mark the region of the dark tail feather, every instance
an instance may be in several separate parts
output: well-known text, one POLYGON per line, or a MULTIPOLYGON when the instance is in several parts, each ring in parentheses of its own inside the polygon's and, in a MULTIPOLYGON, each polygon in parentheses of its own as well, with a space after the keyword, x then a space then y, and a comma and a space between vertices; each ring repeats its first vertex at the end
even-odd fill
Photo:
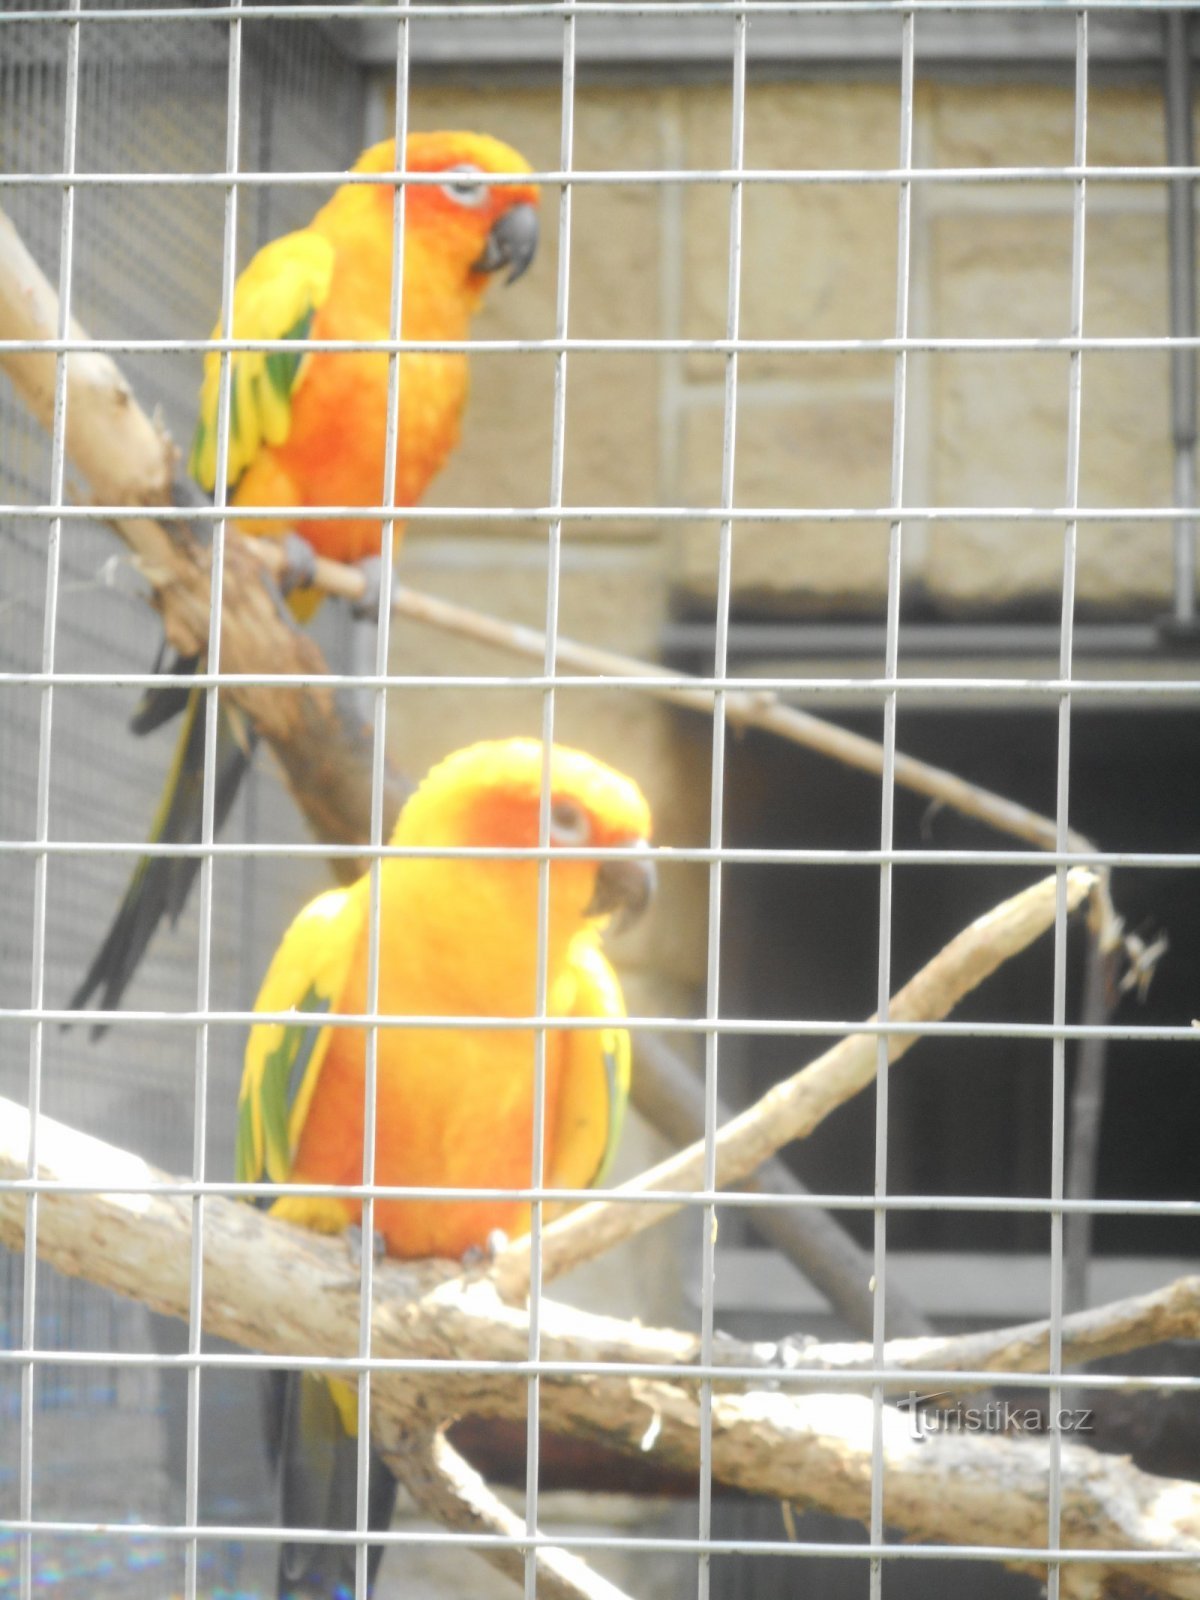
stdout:
MULTIPOLYGON (((162 918, 176 923, 200 866, 200 857, 152 856, 139 860, 118 911, 87 973, 69 1001, 72 1009, 85 1009, 94 996, 99 1009, 116 1009, 162 918)), ((134 719, 139 732, 158 726, 172 713, 165 706, 171 700, 183 706, 184 722, 169 776, 150 834, 150 843, 198 844, 202 829, 205 718, 203 692, 167 687, 148 691, 134 719)), ((252 758, 253 736, 248 732, 241 738, 224 706, 218 709, 214 830, 220 832, 252 758)), ((101 1023, 92 1027, 91 1038, 101 1037, 108 1025, 101 1023)), ((180 662, 177 670, 187 670, 186 663, 180 662)))
MULTIPOLYGON (((290 1371, 268 1374, 266 1398, 268 1441, 280 1478, 282 1528, 310 1528, 352 1532, 356 1525, 357 1473, 357 1440, 346 1433, 327 1382, 311 1374, 290 1371)), ((281 1543, 278 1570, 278 1600, 340 1600, 355 1593, 355 1546, 351 1543, 286 1542, 281 1543)), ((369 1453, 368 1527, 372 1532, 386 1531, 392 1519, 397 1492, 397 1480, 372 1448, 369 1453)), ((368 1550, 368 1595, 372 1593, 385 1546, 376 1544, 368 1550)))
MULTIPOLYGON (((182 685, 157 685, 146 688, 129 723, 131 731, 140 737, 150 733, 186 710, 192 691, 189 687, 182 685)), ((167 672, 175 676, 195 673, 199 663, 199 656, 182 656, 176 653, 171 661, 167 662, 168 645, 164 639, 152 670, 156 673, 167 672)))

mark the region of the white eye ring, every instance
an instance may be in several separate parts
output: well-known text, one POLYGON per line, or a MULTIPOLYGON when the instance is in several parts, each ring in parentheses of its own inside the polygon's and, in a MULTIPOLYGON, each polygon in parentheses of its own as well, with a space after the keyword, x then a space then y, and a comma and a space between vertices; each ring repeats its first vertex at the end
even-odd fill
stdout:
MULTIPOLYGON (((454 181, 449 181, 441 185, 442 193, 453 202, 464 207, 475 209, 482 207, 486 202, 489 192, 487 184, 472 179, 461 179, 454 181)), ((483 170, 473 165, 465 164, 447 169, 448 173, 479 174, 483 170)))
POLYGON ((550 819, 550 838, 555 844, 569 846, 581 845, 589 841, 591 834, 590 821, 585 811, 573 801, 559 800, 552 803, 550 819))

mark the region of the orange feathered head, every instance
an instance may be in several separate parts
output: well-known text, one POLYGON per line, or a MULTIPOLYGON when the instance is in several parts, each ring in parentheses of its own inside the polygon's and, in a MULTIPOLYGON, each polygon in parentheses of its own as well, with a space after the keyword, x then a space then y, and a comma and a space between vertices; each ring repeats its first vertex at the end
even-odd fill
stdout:
MULTIPOLYGON (((410 184, 405 189, 405 229, 437 244, 439 257, 481 288, 488 275, 506 269, 509 283, 521 275, 533 259, 538 244, 538 186, 528 182, 490 183, 489 178, 496 175, 519 178, 531 171, 528 162, 516 150, 491 136, 464 131, 413 133, 407 138, 405 170, 413 173, 445 175, 443 182, 410 184)), ((386 172, 396 170, 395 140, 387 140, 365 150, 355 165, 354 172, 386 172)), ((377 191, 390 202, 391 189, 377 191)))
MULTIPOLYGON (((555 863, 551 894, 569 916, 593 917, 618 912, 626 921, 646 907, 654 887, 653 864, 648 856, 604 858, 606 849, 646 846, 652 824, 648 804, 634 781, 584 752, 555 744, 550 751, 550 845, 597 853, 555 863)), ((431 770, 402 811, 391 842, 398 845, 501 847, 533 848, 538 844, 544 746, 537 740, 516 738, 476 744, 452 754, 431 770)), ((505 870, 536 882, 537 862, 527 860, 502 862, 505 870)))

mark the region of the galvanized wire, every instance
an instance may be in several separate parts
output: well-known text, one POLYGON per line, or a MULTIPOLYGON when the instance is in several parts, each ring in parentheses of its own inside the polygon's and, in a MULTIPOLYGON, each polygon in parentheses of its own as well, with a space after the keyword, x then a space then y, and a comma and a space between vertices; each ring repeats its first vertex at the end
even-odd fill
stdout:
MULTIPOLYGON (((19 1474, 19 1504, 22 1520, 32 1521, 35 1441, 35 1369, 31 1362, 21 1367, 19 1474)), ((36 819, 36 841, 43 843, 49 838, 54 687, 47 682, 40 693, 36 819)), ((31 1352, 37 1343, 37 1249, 38 1195, 32 1191, 26 1202, 21 1341, 23 1351, 31 1352)), ((45 993, 46 933, 49 857, 43 850, 35 856, 31 988, 31 1007, 41 1008, 45 993)), ((42 650, 42 672, 49 673, 54 667, 61 556, 62 517, 53 519, 48 530, 42 650)), ((65 335, 71 324, 75 191, 69 180, 63 189, 60 236, 59 335, 65 335)), ((80 35, 78 26, 71 25, 66 36, 66 82, 63 148, 68 175, 75 169, 79 89, 80 35)), ((67 361, 63 356, 56 361, 50 487, 53 499, 63 498, 66 471, 67 361)), ((27 1159, 29 1176, 36 1174, 38 1162, 38 1119, 42 1095, 45 1024, 38 1020, 31 1029, 29 1051, 29 1087, 30 1129, 27 1159)), ((34 1580, 31 1538, 22 1538, 19 1549, 19 1586, 21 1600, 32 1600, 34 1580)), ((78 11, 78 0, 72 0, 72 11, 78 11)))
MULTIPOLYGON (((19 1515, 9 1525, 22 1539, 21 1600, 32 1600, 31 1537, 113 1530, 102 1523, 34 1518, 35 1373, 99 1362, 128 1370, 184 1371, 188 1387, 185 1511, 180 1524, 137 1524, 116 1534, 183 1542, 187 1600, 197 1595, 200 1546, 224 1538, 263 1542, 279 1530, 203 1522, 198 1488, 201 1373, 304 1368, 304 1359, 206 1352, 201 1343, 203 1210, 209 1196, 275 1197, 280 1186, 212 1181, 204 1163, 211 1030, 246 1025, 252 1013, 210 1003, 213 873, 218 860, 366 860, 371 870, 366 1012, 303 1020, 290 1012, 254 1014, 254 1021, 367 1029, 363 1182, 347 1186, 294 1185, 288 1191, 361 1200, 363 1237, 357 1354, 320 1363, 360 1380, 357 1527, 341 1535, 289 1529, 288 1538, 354 1542, 358 1600, 365 1598, 371 1373, 511 1371, 528 1380, 525 1535, 527 1600, 536 1594, 538 1549, 671 1551, 697 1563, 697 1600, 710 1594, 710 1556, 743 1553, 746 1543, 713 1538, 713 1383, 765 1374, 715 1361, 718 1213, 782 1205, 870 1212, 874 1228, 876 1306, 872 1366, 836 1379, 873 1402, 870 1534, 856 1546, 760 1541, 763 1554, 869 1558, 871 1595, 882 1595, 886 1562, 911 1559, 1029 1560, 1025 1549, 887 1545, 883 1437, 885 1388, 914 1374, 886 1364, 887 1219, 924 1211, 1046 1217, 1050 1236, 1050 1353, 1046 1373, 1004 1375, 1013 1387, 1046 1390, 1057 1405, 1062 1371, 1062 1217, 1072 1215, 1200 1218, 1200 1201, 1065 1199, 1062 1180, 1066 1043, 1091 1039, 1195 1044, 1187 1025, 1068 1025, 1065 878, 1070 865, 1194 871, 1200 852, 1069 848, 1071 711, 1083 700, 1182 706, 1200 693, 1182 667, 1172 676, 1092 679, 1076 676, 1075 566, 1079 529, 1086 524, 1165 524, 1193 514, 1191 506, 1081 507, 1082 357, 1093 352, 1195 351, 1200 337, 1083 334, 1084 232, 1089 186, 1191 182, 1200 168, 1088 163, 1088 14, 1126 9, 1115 0, 1099 0, 1076 15, 1075 149, 1070 164, 934 169, 913 161, 916 18, 959 10, 956 0, 717 0, 667 5, 570 0, 542 5, 290 5, 88 9, 74 0, 69 12, 8 11, 0 25, 55 22, 67 28, 67 129, 61 171, 0 175, 0 189, 62 189, 61 321, 53 341, 0 340, 0 353, 39 349, 59 356, 51 478, 45 503, 0 505, 0 512, 47 525, 45 628, 39 669, 0 672, 0 688, 29 689, 41 702, 35 837, 0 842, 0 855, 34 862, 33 980, 29 1007, 0 1007, 0 1023, 29 1027, 32 1136, 28 1179, 6 1185, 25 1195, 31 1247, 41 1194, 98 1193, 87 1184, 35 1178, 45 1031, 74 1014, 45 1004, 46 883, 51 861, 105 854, 199 859, 200 938, 195 1008, 96 1012, 93 1019, 123 1028, 182 1026, 196 1035, 192 1178, 119 1189, 186 1198, 194 1216, 188 1344, 184 1355, 37 1348, 36 1249, 26 1252, 21 1348, 0 1354, 22 1377, 19 1515), (660 528, 711 521, 718 531, 713 673, 687 682, 714 695, 707 844, 656 851, 661 865, 702 864, 708 871, 708 931, 703 1015, 632 1016, 630 1028, 704 1038, 706 1175, 696 1190, 614 1197, 625 1204, 686 1203, 701 1220, 700 1361, 687 1372, 701 1387, 700 1483, 695 1537, 539 1535, 539 1380, 548 1376, 671 1376, 667 1364, 554 1362, 541 1355, 543 1208, 590 1194, 544 1185, 546 1052, 555 1030, 604 1027, 603 1021, 548 1016, 549 767, 544 770, 537 847, 521 850, 395 848, 384 844, 383 788, 387 690, 394 688, 527 689, 541 696, 543 741, 553 743, 557 694, 569 689, 656 689, 662 678, 560 674, 558 619, 565 529, 622 519, 660 528), (70 334, 73 205, 79 188, 215 189, 226 198, 221 327, 230 329, 239 195, 271 186, 314 187, 346 180, 340 171, 238 171, 239 68, 243 29, 317 18, 389 20, 396 26, 398 162, 407 130, 411 19, 558 17, 563 35, 560 165, 533 176, 560 191, 556 323, 552 338, 422 341, 401 338, 404 190, 436 175, 399 174, 390 332, 387 341, 83 338, 70 334), (405 507, 408 522, 545 523, 547 600, 541 671, 438 677, 388 673, 388 606, 382 606, 372 673, 319 676, 220 673, 219 620, 232 357, 245 350, 388 352, 387 466, 378 507, 299 508, 292 520, 380 517, 387 571, 392 546, 403 353, 552 354, 555 369, 549 487, 545 505, 405 507), (163 519, 213 525, 216 581, 207 670, 174 679, 143 673, 57 671, 55 641, 62 519, 77 512, 65 496, 65 356, 82 351, 220 355, 218 487, 213 508, 163 508, 163 519), (888 1040, 895 1035, 1051 1042, 1051 1182, 1048 1196, 898 1195, 888 1188, 888 1040), (372 1206, 392 1198, 519 1199, 531 1207, 529 1346, 524 1363, 378 1358, 371 1350, 372 1206), (914 866, 1032 868, 1058 873, 1051 1022, 890 1022, 894 868, 914 866), (374 1110, 380 1029, 531 1029, 536 1040, 533 1163, 524 1189, 377 1185, 374 1110), (715 1153, 718 1071, 724 1037, 834 1039, 855 1031, 879 1039, 872 1193, 786 1196, 718 1192, 715 1153), (212 838, 218 693, 261 682, 365 688, 374 705, 371 836, 367 845, 223 843, 212 838), (382 862, 432 857, 539 862, 537 988, 529 1017, 379 1016, 382 862), (1070 363, 1066 488, 1060 506, 908 506, 904 476, 909 356, 943 353, 1065 353, 1070 363), (901 677, 903 525, 1063 522, 1064 563, 1057 671, 1041 677, 901 677), (942 337, 909 331, 913 196, 941 186, 1069 184, 1073 214, 1070 329, 1063 337, 942 337), (902 849, 893 842, 898 713, 906 698, 932 694, 1056 707, 1056 849, 902 849), (82 685, 122 689, 174 682, 206 695, 203 836, 194 847, 50 838, 50 739, 55 692, 82 685), (739 1017, 721 1008, 722 886, 731 865, 859 867, 879 871, 878 1021, 739 1017), (580 186, 727 187, 730 231, 725 333, 719 338, 583 338, 568 334, 573 195, 580 186), (590 352, 720 356, 724 369, 721 489, 715 505, 573 506, 563 504, 567 373, 571 355, 590 352), (870 697, 883 711, 880 848, 735 847, 725 841, 727 693, 750 690, 820 698, 870 697), (761 354, 876 353, 894 358, 894 413, 889 500, 864 507, 739 507, 734 474, 741 358, 761 354), (733 42, 731 153, 728 167, 579 170, 574 164, 576 26, 581 17, 727 18, 733 42), (754 186, 895 188, 899 215, 895 335, 886 338, 746 339, 739 332, 744 195, 754 186), (893 15, 900 31, 900 158, 894 169, 767 169, 744 166, 749 24, 765 15, 893 15), (883 674, 867 678, 730 673, 730 628, 736 534, 743 524, 812 525, 865 521, 890 530, 883 674), (74 151, 82 25, 203 21, 229 24, 226 170, 194 173, 75 173, 74 151)), ((1052 1596, 1070 1562, 1104 1560, 1106 1552, 1062 1550, 1060 1438, 1051 1431, 1047 1548, 1052 1596)), ((402 1531, 381 1536, 381 1544, 487 1548, 506 1542, 494 1536, 402 1531)), ((1087 1392, 1162 1386, 1162 1378, 1087 1374, 1071 1381, 1087 1392)), ((789 1369, 768 1375, 790 1391, 831 1384, 831 1373, 789 1369)), ((986 11, 1044 15, 1039 0, 996 0, 986 11)), ((921 1381, 959 1384, 997 1374, 928 1371, 921 1381)), ((1170 1379, 1180 1394, 1200 1390, 1200 1378, 1170 1379)), ((1188 1559, 1117 1552, 1123 1562, 1188 1559)), ((278 515, 269 507, 238 512, 248 522, 278 515)), ((136 514, 146 508, 98 507, 95 516, 136 514)), ((587 850, 554 849, 556 858, 585 858, 587 850)), ((352 180, 392 184, 393 174, 352 180)))

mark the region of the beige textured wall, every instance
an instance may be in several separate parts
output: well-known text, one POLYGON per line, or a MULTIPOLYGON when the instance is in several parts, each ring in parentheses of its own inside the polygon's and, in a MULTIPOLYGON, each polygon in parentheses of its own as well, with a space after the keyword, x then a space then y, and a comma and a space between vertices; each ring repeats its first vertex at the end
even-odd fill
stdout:
MULTIPOLYGON (((1071 251, 1071 186, 994 184, 918 186, 913 217, 911 325, 914 334, 1064 336, 1068 327, 1071 251)), ((1062 501, 1066 458, 1067 356, 1056 354, 938 354, 910 363, 908 497, 946 504, 1053 504, 1062 501)), ((892 431, 892 361, 884 354, 772 354, 742 359, 736 494, 742 506, 854 506, 887 499, 892 431)), ((580 336, 722 335, 725 321, 729 197, 721 186, 638 188, 575 190, 569 331, 580 336)), ((896 194, 888 185, 746 189, 741 332, 749 339, 888 336, 895 320, 896 194)), ((602 505, 709 504, 719 495, 723 394, 718 356, 574 355, 569 380, 565 465, 567 501, 602 505)), ((1137 352, 1088 354, 1083 365, 1083 501, 1128 506, 1170 502, 1166 356, 1137 352)), ((749 166, 888 167, 897 160, 896 90, 881 83, 751 83, 748 95, 745 156, 749 166)), ((738 530, 734 580, 739 601, 790 613, 879 610, 883 591, 885 534, 873 525, 749 526, 738 530)), ((440 487, 442 499, 516 503, 540 499, 549 481, 552 358, 542 355, 480 357, 467 447, 440 487)), ((915 138, 917 164, 978 166, 1070 162, 1073 98, 1066 87, 925 83, 919 89, 915 138)), ((577 94, 575 162, 582 168, 723 167, 729 159, 729 94, 721 87, 584 87, 577 94)), ((1166 332, 1165 195, 1155 186, 1093 183, 1089 196, 1085 331, 1097 335, 1166 332)), ((947 610, 982 609, 1051 596, 1059 580, 1060 542, 1055 528, 960 524, 911 529, 905 576, 947 610)), ((1081 537, 1080 601, 1094 607, 1158 606, 1170 585, 1168 529, 1090 526, 1081 537)), ((558 90, 495 89, 482 119, 480 91, 436 88, 414 94, 413 125, 486 123, 545 166, 558 165, 558 90)), ((704 599, 715 590, 713 529, 664 530, 632 519, 573 528, 573 543, 613 551, 632 539, 661 558, 663 583, 704 599)), ((1092 88, 1088 154, 1098 164, 1162 161, 1162 104, 1156 90, 1092 88)), ((537 268, 513 295, 496 295, 485 326, 495 334, 551 335, 554 325, 556 203, 547 195, 545 248, 537 268)))
MULTIPOLYGON (((1063 335, 1068 331, 1072 197, 1068 186, 995 184, 917 188, 913 214, 911 327, 915 335, 1063 335)), ((564 465, 567 504, 620 507, 714 504, 720 488, 724 364, 718 356, 603 353, 569 357, 564 465)), ((1063 498, 1069 361, 1057 354, 924 355, 910 362, 908 492, 911 503, 1053 505, 1063 498)), ((585 337, 722 336, 725 330, 729 202, 722 187, 581 187, 574 191, 569 332, 585 337)), ((893 360, 885 354, 774 353, 744 357, 740 371, 736 497, 746 507, 886 504, 891 460, 893 360)), ((745 196, 742 335, 758 339, 888 337, 895 326, 897 198, 890 186, 748 187, 745 196)), ((565 634, 652 657, 671 604, 710 609, 716 583, 716 529, 631 518, 565 526, 561 624, 565 634)), ((441 505, 531 505, 545 501, 550 481, 553 357, 527 353, 477 356, 464 443, 433 495, 441 505)), ((733 571, 735 604, 787 615, 883 614, 887 526, 739 524, 733 571)), ((631 694, 559 691, 556 731, 631 771, 651 794, 660 842, 701 843, 707 835, 707 727, 631 694)), ((1085 503, 1169 504, 1168 370, 1161 354, 1089 354, 1084 361, 1082 495, 1085 503)), ((898 94, 880 83, 751 83, 745 154, 750 167, 890 167, 898 150, 898 94)), ((1053 604, 1060 580, 1062 527, 984 523, 906 529, 905 584, 948 614, 1053 604)), ((581 169, 725 166, 730 146, 729 93, 715 86, 599 87, 581 84, 576 101, 575 162, 581 169)), ((923 84, 914 139, 918 165, 1068 163, 1072 157, 1072 95, 1059 87, 923 84)), ((1165 196, 1149 186, 1094 185, 1089 196, 1085 330, 1097 334, 1164 333, 1166 326, 1165 196)), ((545 527, 477 524, 413 526, 401 557, 406 581, 535 627, 545 620, 545 527)), ((668 867, 653 919, 614 949, 634 1010, 695 1015, 704 966, 704 872, 668 867)), ((394 694, 389 728, 399 757, 413 771, 473 737, 540 729, 541 695, 509 687, 394 694)), ((537 167, 558 167, 559 91, 480 83, 465 88, 421 87, 412 95, 412 126, 481 126, 519 146, 537 167)), ((1168 527, 1087 525, 1080 533, 1079 600, 1092 609, 1161 607, 1171 583, 1168 527)), ((679 1237, 659 1228, 570 1288, 592 1305, 679 1319, 679 1237)), ((1163 160, 1159 94, 1097 87, 1091 95, 1091 158, 1100 163, 1163 160)), ((491 295, 479 335, 549 337, 555 332, 557 195, 546 194, 542 253, 525 281, 491 295)), ((396 671, 522 674, 527 664, 407 623, 396 630, 396 671)), ((678 1593, 679 1575, 614 1558, 612 1576, 646 1595, 678 1593)), ((652 1157, 649 1135, 637 1128, 621 1153, 625 1171, 652 1157)), ((461 1579, 480 1595, 493 1592, 476 1564, 461 1579)), ((589 1516, 607 1525, 614 1514, 593 1504, 589 1516)))
MULTIPOLYGON (((993 183, 917 186, 913 214, 911 324, 914 334, 1063 336, 1069 327, 1071 186, 993 183)), ((1065 486, 1068 356, 1055 353, 922 354, 910 361, 907 493, 911 503, 1055 505, 1065 486)), ((724 364, 711 354, 575 353, 569 359, 564 460, 567 504, 621 507, 713 504, 720 488, 724 364)), ((735 496, 741 506, 860 506, 887 502, 892 442, 892 359, 884 353, 751 354, 741 359, 735 496)), ((575 188, 568 330, 577 336, 722 336, 725 324, 729 205, 722 186, 575 188)), ((741 321, 746 338, 880 337, 894 330, 897 200, 888 184, 746 189, 741 321)), ((654 523, 635 517, 566 524, 561 621, 565 633, 650 656, 670 604, 710 608, 716 582, 716 527, 654 523)), ((434 490, 441 504, 528 505, 545 501, 550 483, 554 358, 542 352, 478 355, 463 447, 434 490)), ((786 615, 882 613, 887 527, 862 523, 737 526, 733 573, 735 604, 786 615)), ((1162 353, 1088 353, 1083 364, 1082 498, 1085 504, 1169 504, 1168 370, 1162 353)), ((905 588, 950 615, 1054 605, 1060 580, 1062 527, 979 521, 906 528, 905 588)), ((899 145, 895 86, 866 82, 751 83, 747 92, 746 161, 752 167, 890 167, 899 145)), ((576 93, 575 162, 582 169, 724 166, 729 159, 730 95, 719 85, 604 87, 582 84, 576 93)), ((1072 157, 1072 95, 1066 86, 927 83, 919 84, 914 154, 919 165, 1066 164, 1072 157)), ((689 737, 677 718, 630 694, 561 691, 556 729, 626 767, 649 789, 662 840, 700 843, 708 826, 704 739, 689 737)), ((1088 202, 1085 332, 1159 335, 1167 330, 1166 197, 1157 186, 1092 183, 1088 202)), ((402 561, 409 580, 533 626, 545 617, 545 528, 463 522, 411 530, 402 561)), ((1094 611, 1160 608, 1172 578, 1168 526, 1084 524, 1079 539, 1079 604, 1094 611)), ((412 126, 487 126, 544 168, 558 166, 561 98, 555 88, 418 87, 412 98, 412 126)), ((540 695, 510 690, 456 692, 395 696, 396 745, 412 770, 474 736, 540 728, 540 695)), ((703 970, 703 875, 679 870, 655 920, 629 943, 627 962, 651 967, 681 1000, 703 970)), ((1098 88, 1090 94, 1089 156, 1097 164, 1162 161, 1162 105, 1156 90, 1098 88)), ((543 251, 525 281, 491 293, 480 335, 550 337, 555 329, 558 203, 545 195, 543 251)), ((526 665, 412 626, 397 635, 398 670, 526 672, 526 665)))

